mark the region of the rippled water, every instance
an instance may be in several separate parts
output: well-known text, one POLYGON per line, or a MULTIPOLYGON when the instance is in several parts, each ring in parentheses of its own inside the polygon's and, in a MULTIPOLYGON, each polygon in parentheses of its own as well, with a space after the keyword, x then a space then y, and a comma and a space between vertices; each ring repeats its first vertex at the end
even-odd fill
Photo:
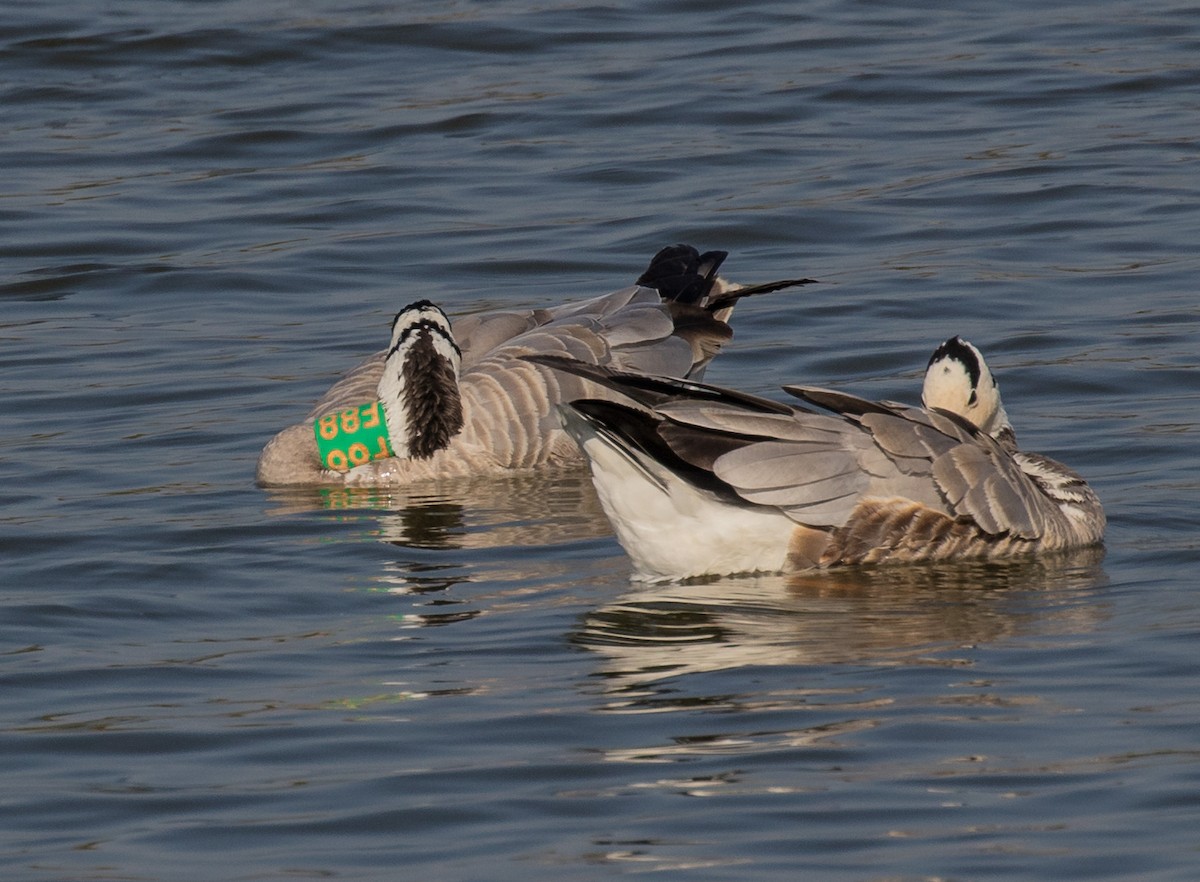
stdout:
POLYGON ((0 460, 3 587, 0 591, 0 850, 6 879, 584 879, 660 871, 692 880, 1195 880, 1200 862, 1200 633, 1196 231, 1200 226, 1200 11, 1167 3, 963 4, 932 10, 892 3, 464 3, 47 2, 0 9, 0 460), (382 344, 392 312, 420 296, 456 311, 556 303, 625 286, 659 246, 678 240, 731 251, 727 274, 746 282, 805 273, 824 283, 740 306, 735 340, 708 377, 759 393, 800 381, 912 401, 931 346, 961 332, 989 354, 1024 446, 1063 459, 1089 477, 1107 503, 1111 530, 1105 552, 1000 565, 940 566, 651 587, 636 585, 582 474, 572 471, 380 493, 261 492, 251 481, 260 444, 302 414, 335 377, 382 344))

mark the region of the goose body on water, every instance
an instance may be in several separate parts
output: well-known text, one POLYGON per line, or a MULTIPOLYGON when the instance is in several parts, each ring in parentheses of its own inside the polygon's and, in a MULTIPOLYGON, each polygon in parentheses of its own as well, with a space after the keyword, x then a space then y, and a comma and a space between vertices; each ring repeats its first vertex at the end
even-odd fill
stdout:
POLYGON ((680 377, 698 377, 732 334, 727 321, 735 303, 744 297, 808 283, 809 279, 792 279, 741 288, 716 275, 727 252, 699 252, 689 245, 662 248, 633 286, 593 299, 551 308, 480 313, 451 320, 434 304, 421 300, 403 309, 393 320, 390 346, 366 360, 328 390, 302 422, 280 431, 265 445, 257 464, 257 483, 266 486, 308 485, 395 486, 431 479, 488 474, 580 459, 578 448, 559 425, 555 408, 574 397, 617 397, 586 379, 563 374, 525 360, 523 356, 557 354, 589 364, 680 377))
POLYGON ((675 579, 759 571, 784 572, 851 564, 994 557, 1086 547, 1102 542, 1106 520, 1098 497, 1078 474, 1047 457, 1019 450, 993 376, 977 348, 956 336, 935 349, 925 372, 922 408, 867 400, 840 392, 800 386, 783 387, 803 404, 791 405, 695 382, 645 376, 558 358, 537 358, 540 363, 593 380, 623 394, 634 405, 606 400, 575 400, 562 408, 563 423, 587 456, 602 505, 641 579, 675 579))

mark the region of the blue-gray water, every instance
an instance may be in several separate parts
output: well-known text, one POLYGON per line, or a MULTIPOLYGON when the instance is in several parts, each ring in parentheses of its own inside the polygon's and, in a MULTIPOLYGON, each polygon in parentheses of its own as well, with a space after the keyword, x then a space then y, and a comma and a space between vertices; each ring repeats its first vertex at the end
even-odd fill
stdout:
POLYGON ((1200 9, 1168 3, 649 2, 186 2, 10 2, 0 12, 0 549, 0 862, 5 880, 566 880, 649 874, 704 880, 1138 880, 1192 882, 1200 873, 1200 483, 1199 479, 1200 9), (271 494, 252 486, 257 449, 275 430, 298 419, 334 378, 383 344, 391 313, 421 296, 457 311, 556 303, 625 286, 659 246, 677 241, 730 250, 727 275, 746 282, 805 274, 825 283, 739 306, 736 338, 708 378, 763 394, 794 381, 913 401, 931 346, 960 332, 990 356, 1024 447, 1062 458, 1096 485, 1111 516, 1106 553, 992 566, 969 565, 638 587, 583 478, 575 472, 391 494, 271 494))

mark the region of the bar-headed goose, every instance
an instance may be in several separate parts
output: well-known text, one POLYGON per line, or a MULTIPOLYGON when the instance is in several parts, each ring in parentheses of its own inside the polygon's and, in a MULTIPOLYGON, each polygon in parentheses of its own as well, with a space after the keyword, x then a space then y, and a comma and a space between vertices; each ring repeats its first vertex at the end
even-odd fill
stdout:
POLYGON ((600 500, 641 579, 670 579, 760 571, 792 571, 847 564, 991 557, 1083 547, 1101 542, 1106 520, 1098 497, 1079 475, 1051 459, 1018 449, 994 379, 978 349, 956 336, 935 349, 924 379, 923 408, 866 400, 840 392, 797 386, 783 387, 803 402, 799 407, 695 382, 645 376, 543 356, 538 361, 618 390, 637 406, 605 400, 575 400, 561 409, 565 426, 587 455, 600 500))
POLYGON ((587 363, 671 376, 697 377, 733 333, 726 321, 739 298, 812 282, 808 279, 792 279, 744 287, 730 284, 716 274, 727 252, 699 252, 686 244, 662 248, 635 285, 598 298, 552 308, 482 313, 450 320, 442 310, 426 300, 406 306, 393 320, 389 347, 368 359, 333 386, 316 404, 302 423, 284 429, 268 442, 258 460, 257 479, 261 485, 402 485, 421 480, 492 473, 580 459, 578 448, 560 428, 555 410, 560 403, 580 397, 618 397, 582 378, 562 374, 522 359, 531 354, 558 354, 587 363))

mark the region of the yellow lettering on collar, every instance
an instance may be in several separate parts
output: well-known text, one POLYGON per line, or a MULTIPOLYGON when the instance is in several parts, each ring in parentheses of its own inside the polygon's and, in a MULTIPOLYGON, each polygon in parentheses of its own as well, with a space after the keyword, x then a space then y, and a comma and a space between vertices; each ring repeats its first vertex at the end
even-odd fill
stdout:
POLYGON ((314 420, 314 432, 322 466, 331 470, 343 472, 378 459, 394 456, 387 431, 382 402, 376 400, 362 405, 328 413, 314 420))

